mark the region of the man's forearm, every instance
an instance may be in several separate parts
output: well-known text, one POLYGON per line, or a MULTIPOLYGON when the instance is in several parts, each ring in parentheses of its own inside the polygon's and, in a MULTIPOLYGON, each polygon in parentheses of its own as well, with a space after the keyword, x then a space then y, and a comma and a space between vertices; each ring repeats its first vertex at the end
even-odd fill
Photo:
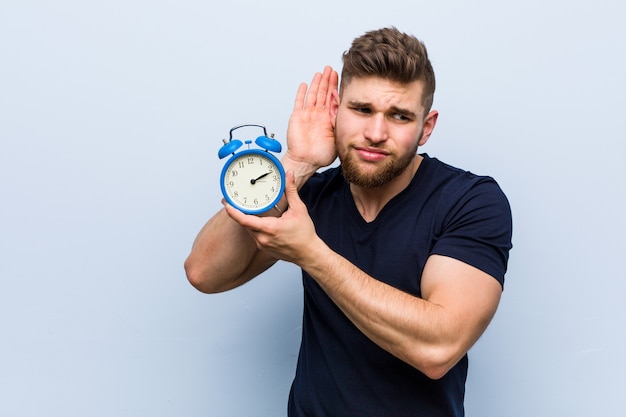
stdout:
POLYGON ((301 266, 317 281, 327 294, 356 326, 376 344, 434 379, 441 378, 461 358, 480 335, 495 312, 497 304, 497 281, 489 276, 487 282, 493 290, 490 298, 486 290, 482 295, 487 301, 473 305, 454 294, 454 299, 446 296, 446 302, 434 302, 411 295, 371 277, 325 245, 315 245, 317 249, 311 251, 301 266), (456 304, 465 305, 460 309, 456 304))
POLYGON ((243 284, 262 272, 273 264, 276 260, 258 249, 254 241, 247 231, 231 219, 224 210, 220 211, 208 221, 199 233, 194 242, 190 253, 184 264, 187 276, 191 284, 200 291, 207 293, 223 292, 243 284))

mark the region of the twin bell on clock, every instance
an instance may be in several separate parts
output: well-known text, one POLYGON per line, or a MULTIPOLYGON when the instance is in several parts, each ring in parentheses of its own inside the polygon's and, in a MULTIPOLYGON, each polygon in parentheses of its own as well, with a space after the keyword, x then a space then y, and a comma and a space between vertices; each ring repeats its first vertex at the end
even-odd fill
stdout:
POLYGON ((218 155, 220 159, 232 155, 227 161, 222 169, 220 180, 222 194, 228 203, 246 214, 259 214, 274 208, 280 212, 277 205, 284 191, 285 173, 281 163, 271 152, 277 153, 281 152, 282 146, 274 137, 274 135, 268 136, 264 126, 255 124, 245 124, 233 127, 230 131, 228 140, 224 139, 224 144, 219 150, 218 155), (257 137, 253 143, 260 148, 249 148, 253 140, 241 140, 233 138, 233 131, 245 127, 259 128, 263 130, 263 135, 257 137), (237 152, 246 143, 247 149, 237 152))

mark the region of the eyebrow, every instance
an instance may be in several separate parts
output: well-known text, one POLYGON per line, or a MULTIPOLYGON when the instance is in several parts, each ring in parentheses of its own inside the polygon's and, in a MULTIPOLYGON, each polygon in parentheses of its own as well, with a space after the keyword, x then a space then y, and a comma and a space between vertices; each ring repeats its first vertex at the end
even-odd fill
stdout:
POLYGON ((397 113, 410 118, 416 118, 417 114, 412 111, 405 109, 400 108, 396 106, 392 106, 391 110, 393 111, 391 112, 397 113))
MULTIPOLYGON (((402 108, 396 106, 392 106, 389 110, 393 113, 397 113, 405 116, 410 118, 414 118, 417 116, 415 112, 402 108)), ((353 100, 349 100, 348 104, 353 107, 365 107, 369 108, 373 106, 368 102, 364 102, 353 100)))

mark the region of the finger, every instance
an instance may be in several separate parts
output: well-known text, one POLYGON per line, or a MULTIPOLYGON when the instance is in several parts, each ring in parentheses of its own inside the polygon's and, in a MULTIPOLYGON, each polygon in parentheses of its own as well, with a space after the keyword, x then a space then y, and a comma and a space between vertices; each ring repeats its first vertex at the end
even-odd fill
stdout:
POLYGON ((303 204, 299 196, 297 188, 295 182, 295 177, 293 171, 288 170, 286 174, 285 194, 289 209, 299 204, 303 204))
POLYGON ((315 73, 312 80, 307 94, 305 103, 305 107, 315 107, 317 100, 317 95, 322 77, 322 74, 318 72, 319 73, 315 73))
POLYGON ((258 216, 248 215, 235 208, 226 202, 224 202, 224 206, 227 213, 231 218, 241 226, 248 229, 256 231, 261 228, 260 219, 258 216))
POLYGON ((303 82, 299 85, 296 96, 294 106, 294 110, 302 109, 304 106, 304 104, 306 96, 307 88, 307 84, 303 82))
POLYGON ((224 200, 222 200, 222 203, 227 214, 234 220, 239 223, 238 219, 242 213, 229 204, 224 200))
POLYGON ((319 87, 317 91, 316 103, 318 107, 323 107, 327 104, 326 102, 328 94, 330 82, 331 82, 331 78, 333 71, 330 66, 326 66, 321 77, 319 87))
POLYGON ((333 70, 332 69, 329 79, 329 86, 327 90, 327 94, 325 98, 325 102, 326 106, 329 106, 331 102, 333 93, 338 93, 338 79, 339 77, 337 72, 333 70))

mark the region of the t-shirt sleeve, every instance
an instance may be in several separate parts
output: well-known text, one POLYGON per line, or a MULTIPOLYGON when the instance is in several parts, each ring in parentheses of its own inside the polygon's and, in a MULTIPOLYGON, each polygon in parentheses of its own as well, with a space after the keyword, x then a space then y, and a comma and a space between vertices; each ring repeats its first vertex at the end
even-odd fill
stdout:
POLYGON ((480 177, 474 181, 470 181, 461 187, 450 187, 454 190, 444 194, 440 207, 442 215, 440 219, 439 230, 431 254, 435 254, 452 257, 475 267, 494 277, 503 285, 508 262, 509 252, 512 247, 512 219, 511 210, 508 200, 496 182, 491 177, 480 177))

